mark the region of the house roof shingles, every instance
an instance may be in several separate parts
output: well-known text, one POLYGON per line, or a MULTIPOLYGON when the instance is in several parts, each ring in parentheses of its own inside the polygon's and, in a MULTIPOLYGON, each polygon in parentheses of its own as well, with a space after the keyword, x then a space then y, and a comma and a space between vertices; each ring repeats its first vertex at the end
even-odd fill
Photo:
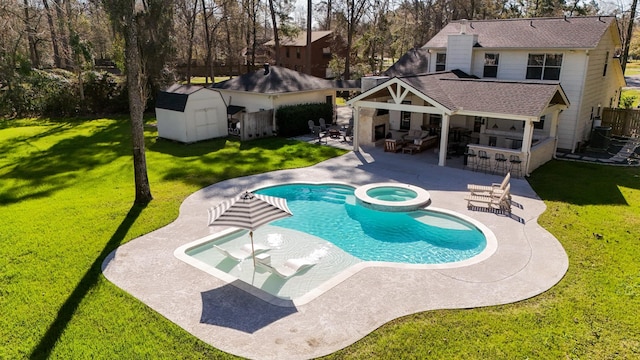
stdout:
POLYGON ((478 35, 476 47, 491 48, 518 48, 543 49, 547 48, 576 49, 588 49, 595 48, 608 28, 616 21, 615 17, 603 16, 590 16, 586 17, 546 18, 509 19, 474 21, 476 20, 463 20, 450 23, 422 47, 425 48, 447 48, 448 35, 459 34, 462 26, 466 22, 466 34, 478 35))
POLYGON ((452 111, 458 111, 462 110, 474 112, 524 116, 529 117, 538 117, 552 100, 559 90, 559 84, 554 82, 544 82, 534 83, 528 82, 475 79, 467 77, 461 72, 447 71, 413 76, 397 77, 400 81, 404 82, 439 104, 452 111))
POLYGON ((203 86, 173 84, 167 89, 158 92, 156 100, 156 108, 182 112, 185 110, 189 95, 205 88, 201 87, 203 86))
POLYGON ((266 94, 274 94, 309 91, 336 88, 336 84, 334 81, 322 79, 286 68, 277 66, 268 66, 268 74, 265 74, 265 70, 261 69, 251 73, 244 74, 238 77, 210 85, 211 89, 219 89, 266 94))
POLYGON ((386 76, 400 76, 404 75, 426 73, 429 71, 428 64, 428 53, 426 49, 418 48, 410 50, 406 53, 382 74, 386 76))
MULTIPOLYGON (((279 40, 281 46, 306 46, 307 42, 307 35, 306 31, 302 31, 295 37, 284 37, 279 40)), ((311 41, 312 43, 324 37, 332 34, 332 31, 312 31, 311 36, 311 41)), ((275 46, 275 40, 271 40, 267 42, 264 44, 270 46, 275 46)))

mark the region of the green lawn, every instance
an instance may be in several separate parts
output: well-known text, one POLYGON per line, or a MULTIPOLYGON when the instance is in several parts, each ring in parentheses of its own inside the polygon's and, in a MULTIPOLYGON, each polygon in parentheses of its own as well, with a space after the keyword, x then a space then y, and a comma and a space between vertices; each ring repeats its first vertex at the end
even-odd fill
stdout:
POLYGON ((640 61, 635 61, 631 62, 627 62, 626 66, 624 75, 627 76, 640 75, 640 61))
MULTIPOLYGON (((152 126, 147 129, 147 161, 154 200, 147 207, 133 207, 133 179, 128 119, 122 118, 87 121, 43 120, 0 121, 0 275, 0 359, 88 358, 107 359, 193 359, 233 357, 203 343, 107 281, 100 273, 100 266, 106 255, 123 243, 169 223, 177 216, 179 206, 185 197, 204 186, 229 178, 284 168, 301 167, 341 154, 341 150, 274 138, 244 143, 223 139, 187 145, 158 140, 152 126)), ((514 304, 475 309, 434 311, 407 316, 387 324, 355 344, 332 355, 328 358, 472 358, 476 359, 565 358, 605 359, 640 357, 640 227, 640 168, 622 168, 553 161, 536 171, 529 181, 549 207, 539 222, 559 239, 569 254, 570 266, 567 275, 556 287, 534 298, 514 304)))

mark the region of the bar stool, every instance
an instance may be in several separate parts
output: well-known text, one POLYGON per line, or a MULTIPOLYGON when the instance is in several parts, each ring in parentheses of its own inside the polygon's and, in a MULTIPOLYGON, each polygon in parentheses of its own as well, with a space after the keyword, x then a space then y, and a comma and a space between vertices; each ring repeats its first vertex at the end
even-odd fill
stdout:
POLYGON ((511 173, 517 172, 516 178, 517 177, 521 177, 522 172, 521 168, 521 164, 522 162, 518 155, 510 155, 509 160, 511 173))
POLYGON ((480 150, 479 149, 477 158, 478 160, 476 168, 478 170, 484 169, 485 174, 489 169, 490 171, 490 158, 484 150, 480 150))
POLYGON ((495 160, 494 173, 498 173, 500 170, 500 174, 505 174, 507 169, 506 164, 507 160, 504 154, 500 153, 496 153, 495 156, 495 160))
POLYGON ((477 155, 473 149, 471 149, 467 148, 467 150, 464 154, 466 161, 466 165, 470 168, 475 171, 476 169, 476 159, 477 155))

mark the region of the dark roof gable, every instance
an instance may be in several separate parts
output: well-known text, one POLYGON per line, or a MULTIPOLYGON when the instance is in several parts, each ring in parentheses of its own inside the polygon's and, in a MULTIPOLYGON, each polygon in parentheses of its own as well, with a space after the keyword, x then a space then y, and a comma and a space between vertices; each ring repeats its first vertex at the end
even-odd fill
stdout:
POLYGON ((448 35, 455 35, 463 32, 470 35, 477 35, 477 42, 476 47, 491 48, 541 48, 588 49, 596 47, 606 32, 612 24, 617 24, 615 17, 601 16, 590 16, 586 17, 546 18, 511 19, 487 20, 480 21, 470 20, 461 20, 450 23, 423 46, 426 48, 447 48, 448 35))
POLYGON ((175 111, 184 112, 188 99, 189 95, 203 89, 203 86, 185 85, 175 84, 164 90, 158 92, 156 100, 156 108, 175 111))
POLYGON ((238 77, 210 85, 211 89, 222 89, 247 92, 252 92, 264 94, 272 94, 318 90, 335 88, 335 83, 329 80, 319 78, 282 67, 276 66, 266 66, 267 70, 261 69, 251 73, 244 74, 238 77))

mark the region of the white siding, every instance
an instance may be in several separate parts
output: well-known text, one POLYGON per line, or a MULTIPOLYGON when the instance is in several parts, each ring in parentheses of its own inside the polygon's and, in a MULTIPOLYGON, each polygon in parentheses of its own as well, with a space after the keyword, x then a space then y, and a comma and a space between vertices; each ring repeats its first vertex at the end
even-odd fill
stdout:
POLYGON ((186 131, 186 125, 185 116, 183 112, 169 110, 156 108, 156 113, 158 132, 158 136, 162 138, 183 142, 188 142, 186 131))
POLYGON ((446 69, 451 70, 458 69, 467 73, 472 73, 472 60, 473 46, 476 42, 477 36, 465 34, 458 34, 456 35, 449 35, 448 40, 448 45, 446 55, 446 69))
POLYGON ((158 125, 158 137, 179 141, 186 143, 204 140, 227 135, 226 113, 226 107, 219 92, 206 89, 202 89, 189 95, 185 108, 183 112, 174 111, 163 109, 156 109, 156 114, 158 125))
MULTIPOLYGON (((602 93, 602 58, 588 69, 587 65, 592 57, 604 56, 605 50, 591 50, 588 56, 585 50, 563 51, 556 49, 537 49, 533 50, 503 50, 499 51, 485 50, 474 50, 474 66, 476 70, 473 74, 482 78, 484 59, 484 53, 496 53, 500 54, 497 79, 510 80, 526 80, 527 63, 529 54, 558 53, 563 53, 563 61, 559 81, 570 103, 569 107, 560 116, 558 128, 559 148, 574 149, 574 134, 578 134, 576 141, 580 141, 585 129, 585 119, 590 123, 591 102, 585 103, 582 89, 602 93), (597 79, 594 84, 585 84, 585 76, 597 79), (599 77, 595 76, 599 71, 599 77)), ((608 101, 602 101, 603 106, 608 105, 608 101)), ((612 95, 608 95, 603 97, 607 99, 612 95)), ((609 51, 613 55, 613 48, 609 51)), ((593 106, 597 106, 597 100, 593 106)))

